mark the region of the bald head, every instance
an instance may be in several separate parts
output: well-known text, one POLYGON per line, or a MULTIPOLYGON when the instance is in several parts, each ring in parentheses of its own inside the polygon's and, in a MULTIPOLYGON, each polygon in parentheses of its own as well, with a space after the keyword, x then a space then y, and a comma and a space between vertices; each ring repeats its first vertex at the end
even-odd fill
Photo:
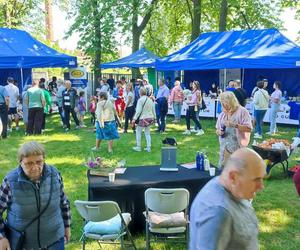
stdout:
POLYGON ((225 171, 233 168, 239 171, 244 171, 245 169, 246 171, 249 166, 254 167, 258 167, 262 165, 264 165, 263 159, 253 150, 248 148, 240 148, 232 154, 226 162, 224 169, 225 171))
POLYGON ((251 199, 255 196, 256 192, 263 189, 263 179, 265 175, 266 171, 265 164, 263 160, 256 152, 251 149, 245 148, 241 148, 236 151, 231 155, 227 161, 220 177, 221 184, 235 197, 239 199, 251 199))

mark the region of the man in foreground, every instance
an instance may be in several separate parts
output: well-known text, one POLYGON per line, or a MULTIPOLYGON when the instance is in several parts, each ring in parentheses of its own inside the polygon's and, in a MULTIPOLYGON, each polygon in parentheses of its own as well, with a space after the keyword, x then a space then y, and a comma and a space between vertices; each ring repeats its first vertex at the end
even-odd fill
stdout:
POLYGON ((254 250, 259 249, 258 242, 258 222, 253 208, 250 201, 255 197, 256 192, 263 189, 263 179, 265 175, 265 165, 262 159, 257 153, 250 149, 246 148, 241 148, 234 152, 227 161, 221 175, 216 177, 206 184, 204 188, 199 192, 192 204, 190 216, 190 250, 214 250, 233 249, 254 250))

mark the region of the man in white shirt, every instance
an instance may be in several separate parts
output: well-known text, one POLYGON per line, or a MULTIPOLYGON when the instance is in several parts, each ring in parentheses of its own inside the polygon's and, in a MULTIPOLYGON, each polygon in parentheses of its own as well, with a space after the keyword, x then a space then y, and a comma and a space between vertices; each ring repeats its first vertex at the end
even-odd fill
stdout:
POLYGON ((9 100, 8 119, 8 128, 11 132, 12 128, 12 121, 14 120, 16 124, 16 130, 19 130, 19 116, 17 112, 17 109, 19 97, 19 88, 14 84, 14 80, 12 77, 8 77, 7 80, 7 84, 5 87, 6 90, 9 96, 9 100))

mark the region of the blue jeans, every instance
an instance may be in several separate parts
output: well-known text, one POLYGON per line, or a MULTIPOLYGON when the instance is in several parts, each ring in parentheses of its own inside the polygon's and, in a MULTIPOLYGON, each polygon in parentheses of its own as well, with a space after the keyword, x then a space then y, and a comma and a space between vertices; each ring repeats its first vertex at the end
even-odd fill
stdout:
POLYGON ((280 104, 274 103, 271 104, 270 115, 269 119, 270 121, 270 133, 275 133, 276 131, 276 121, 277 113, 279 110, 280 104))
POLYGON ((181 116, 181 112, 182 104, 179 102, 173 102, 173 108, 175 120, 180 120, 181 116))
POLYGON ((156 115, 158 125, 158 129, 160 132, 164 132, 165 130, 166 124, 165 120, 166 122, 166 114, 158 113, 157 112, 157 117, 156 115))
POLYGON ((262 135, 262 131, 263 119, 266 112, 266 110, 254 110, 254 115, 256 122, 255 132, 259 134, 260 135, 262 135))

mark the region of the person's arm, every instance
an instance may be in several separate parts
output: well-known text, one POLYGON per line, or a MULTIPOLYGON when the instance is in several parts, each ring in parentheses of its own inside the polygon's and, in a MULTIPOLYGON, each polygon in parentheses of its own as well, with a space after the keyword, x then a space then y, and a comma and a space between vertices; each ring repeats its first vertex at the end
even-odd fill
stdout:
POLYGON ((138 101, 137 104, 136 111, 132 122, 134 123, 135 121, 140 115, 142 111, 142 106, 145 101, 144 100, 141 104, 141 100, 142 96, 138 101))
POLYGON ((196 249, 205 250, 218 250, 227 249, 228 244, 230 243, 232 231, 232 219, 230 213, 222 207, 209 207, 207 210, 203 211, 200 216, 194 219, 197 221, 191 221, 191 227, 196 227, 192 229, 194 231, 192 240, 193 240, 192 246, 196 249))
POLYGON ((8 205, 8 204, 11 200, 11 192, 9 184, 6 178, 4 178, 4 179, 1 186, 0 187, 0 249, 3 250, 10 249, 10 246, 8 241, 4 233, 4 225, 3 214, 6 209, 7 209, 8 205))
POLYGON ((43 90, 41 90, 41 102, 43 107, 45 107, 46 103, 45 96, 43 90))
POLYGON ((64 224, 65 231, 64 235, 67 242, 71 241, 70 240, 71 234, 71 228, 70 230, 71 222, 71 217, 70 204, 68 199, 64 191, 64 188, 62 176, 59 173, 60 191, 60 206, 63 220, 64 224))

